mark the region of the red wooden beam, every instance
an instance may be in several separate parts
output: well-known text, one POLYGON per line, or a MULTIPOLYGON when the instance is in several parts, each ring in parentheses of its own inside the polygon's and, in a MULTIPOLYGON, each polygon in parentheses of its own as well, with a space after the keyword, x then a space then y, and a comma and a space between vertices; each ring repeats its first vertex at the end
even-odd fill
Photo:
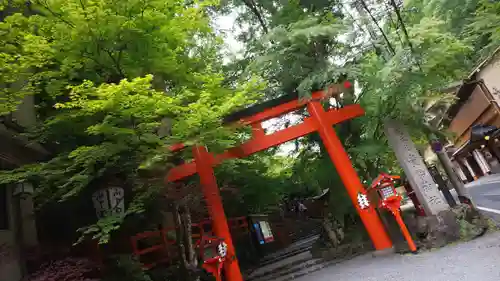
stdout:
POLYGON ((165 179, 165 183, 177 181, 189 176, 190 176, 196 173, 196 164, 193 159, 193 161, 177 166, 169 170, 165 179))
POLYGON ((331 118, 320 103, 316 101, 312 101, 306 106, 311 117, 319 128, 318 133, 336 169, 337 173, 342 181, 352 202, 357 210, 360 217, 374 245, 376 250, 380 250, 387 249, 392 247, 392 243, 374 207, 370 205, 366 208, 362 209, 358 202, 359 193, 365 194, 366 192, 358 176, 356 171, 353 167, 349 157, 335 131, 331 125, 331 118))
POLYGON ((173 152, 179 151, 183 149, 184 147, 185 149, 185 145, 182 143, 178 143, 176 144, 175 144, 169 147, 169 149, 173 152))
MULTIPOLYGON (((305 106, 309 100, 307 99, 297 99, 265 110, 248 117, 243 118, 238 122, 245 125, 247 125, 256 123, 260 123, 267 120, 274 118, 301 108, 305 106)), ((322 91, 312 92, 311 97, 313 99, 318 99, 324 97, 324 92, 322 91)))
MULTIPOLYGON (((338 84, 334 84, 329 87, 327 93, 323 91, 317 91, 312 93, 310 99, 300 99, 291 101, 260 112, 251 116, 240 119, 238 123, 240 125, 245 125, 258 124, 253 128, 259 130, 259 124, 265 121, 282 115, 293 111, 303 107, 312 99, 314 100, 326 98, 324 97, 329 96, 335 96, 341 93, 342 89, 350 88, 352 86, 349 81, 345 81, 342 85, 338 84)), ((175 152, 185 148, 185 145, 181 143, 173 144, 169 149, 173 152, 175 152)))
POLYGON ((250 124, 259 123, 282 115, 293 111, 303 107, 309 102, 313 99, 314 100, 322 99, 326 97, 336 96, 341 93, 345 89, 349 88, 353 85, 348 81, 346 81, 342 84, 333 84, 328 87, 327 92, 323 91, 317 91, 312 93, 310 99, 301 99, 291 101, 274 107, 248 117, 243 118, 238 122, 246 125, 250 124))
POLYGON ((242 158, 269 148, 286 142, 308 134, 316 130, 317 129, 312 121, 308 117, 302 123, 276 132, 270 135, 264 135, 258 138, 252 139, 237 147, 231 148, 221 154, 214 156, 213 166, 220 164, 224 160, 234 158, 242 158))
MULTIPOLYGON (((274 118, 293 111, 305 106, 308 100, 294 100, 274 107, 245 118, 243 118, 238 122, 237 126, 254 124, 253 129, 254 133, 261 133, 260 127, 260 123, 267 120, 274 118)), ((175 152, 185 148, 185 145, 181 143, 176 144, 172 145, 168 148, 173 152, 175 152)), ((312 92, 311 98, 316 99, 324 97, 324 92, 322 91, 312 92)))
MULTIPOLYGON (((303 123, 281 130, 270 135, 263 135, 258 138, 253 138, 239 146, 231 148, 221 154, 214 156, 211 153, 209 161, 212 167, 219 165, 223 161, 227 159, 242 158, 252 154, 280 144, 315 131, 317 129, 308 117, 303 123)), ((170 182, 179 180, 192 175, 196 173, 196 163, 193 161, 173 168, 167 173, 166 182, 170 182)))
POLYGON ((252 138, 258 138, 264 136, 265 136, 265 131, 262 126, 262 123, 255 123, 251 125, 252 127, 252 138))
MULTIPOLYGON (((317 126, 310 117, 307 118, 300 124, 281 130, 269 135, 262 135, 257 138, 253 138, 250 140, 237 147, 231 148, 221 154, 214 156, 211 154, 210 162, 213 168, 218 165, 223 161, 227 159, 240 158, 248 156, 255 153, 286 142, 308 134, 317 130, 317 126)), ((325 121, 329 124, 333 125, 363 115, 364 111, 359 104, 353 104, 340 109, 332 109, 325 113, 325 121)), ((176 181, 192 175, 196 173, 196 163, 193 161, 173 168, 168 172, 165 180, 168 182, 176 181)))
POLYGON ((212 163, 210 163, 211 154, 207 151, 206 147, 194 146, 193 149, 193 155, 197 165, 197 170, 202 188, 201 187, 206 203, 207 209, 212 221, 212 227, 213 233, 227 244, 227 255, 228 261, 224 262, 224 267, 225 279, 229 281, 243 281, 235 250, 223 206, 218 185, 214 173, 212 163))

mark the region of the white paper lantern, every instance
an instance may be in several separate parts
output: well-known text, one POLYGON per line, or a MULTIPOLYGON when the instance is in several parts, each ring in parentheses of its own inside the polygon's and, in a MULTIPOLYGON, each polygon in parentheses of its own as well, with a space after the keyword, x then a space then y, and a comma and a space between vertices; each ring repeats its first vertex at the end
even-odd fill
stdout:
POLYGON ((227 244, 225 242, 221 242, 217 247, 217 251, 220 257, 225 257, 227 254, 227 244))
POLYGON ((112 215, 119 215, 123 214, 125 210, 124 203, 124 189, 120 187, 108 187, 110 188, 101 189, 93 193, 92 198, 97 217, 101 218, 112 215))
POLYGON ((365 209, 369 208, 370 204, 368 199, 366 195, 360 192, 359 192, 357 196, 357 198, 358 204, 361 209, 365 209))

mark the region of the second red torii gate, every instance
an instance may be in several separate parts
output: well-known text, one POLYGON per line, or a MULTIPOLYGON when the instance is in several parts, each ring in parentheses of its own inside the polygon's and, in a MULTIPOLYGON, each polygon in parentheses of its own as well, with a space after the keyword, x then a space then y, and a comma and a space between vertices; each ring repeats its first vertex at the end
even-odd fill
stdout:
MULTIPOLYGON (((363 115, 364 111, 358 104, 350 105, 337 109, 324 110, 319 100, 326 98, 323 91, 313 92, 310 100, 301 100, 295 99, 266 109, 253 115, 240 118, 239 122, 243 125, 251 125, 253 129, 252 139, 236 147, 230 149, 221 154, 216 155, 210 154, 204 146, 193 146, 194 160, 171 169, 165 178, 166 182, 173 182, 198 173, 209 213, 212 220, 214 233, 225 240, 228 246, 228 257, 234 256, 234 259, 228 259, 224 266, 225 276, 228 281, 243 281, 239 267, 222 203, 213 168, 224 160, 234 158, 241 158, 303 136, 316 131, 318 132, 331 159, 372 241, 376 250, 391 248, 392 244, 377 213, 373 207, 362 209, 357 204, 357 194, 366 192, 345 150, 332 125, 363 115), (306 106, 310 116, 300 124, 266 135, 261 125, 262 122, 296 110, 306 106)), ((175 152, 185 147, 181 144, 170 147, 175 152)), ((332 89, 340 89, 339 85, 332 89)))

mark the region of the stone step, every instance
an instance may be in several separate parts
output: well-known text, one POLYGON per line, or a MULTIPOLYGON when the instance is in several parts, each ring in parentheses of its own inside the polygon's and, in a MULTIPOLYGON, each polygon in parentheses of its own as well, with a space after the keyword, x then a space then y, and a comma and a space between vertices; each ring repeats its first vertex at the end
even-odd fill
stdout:
POLYGON ((281 271, 285 270, 292 267, 303 263, 308 261, 312 259, 312 256, 310 252, 303 252, 295 255, 281 260, 267 265, 261 266, 249 274, 245 280, 253 280, 262 278, 270 274, 281 271))
POLYGON ((289 235, 290 239, 291 242, 294 243, 300 242, 300 241, 308 239, 315 236, 319 235, 319 231, 317 232, 309 232, 309 233, 305 235, 295 234, 289 235))
POLYGON ((311 266, 307 266, 300 269, 296 271, 291 271, 274 279, 273 281, 289 281, 306 275, 311 274, 324 268, 332 265, 340 263, 342 261, 332 261, 326 262, 322 261, 324 262, 319 262, 311 266))
POLYGON ((246 279, 249 281, 267 281, 280 279, 287 276, 292 275, 298 272, 300 272, 307 268, 312 268, 320 264, 324 263, 324 260, 320 259, 313 259, 307 258, 309 259, 299 260, 286 265, 281 266, 277 268, 267 270, 253 277, 246 279))
POLYGON ((287 252, 275 257, 263 259, 259 264, 261 266, 265 266, 283 260, 287 258, 292 257, 298 254, 306 252, 309 252, 312 247, 312 243, 311 245, 305 245, 292 251, 287 252))
POLYGON ((293 243, 286 248, 277 252, 273 253, 262 258, 259 264, 262 266, 272 263, 276 262, 303 252, 309 251, 314 243, 319 239, 319 235, 313 235, 293 243))
POLYGON ((251 281, 289 281, 306 275, 311 274, 324 268, 330 266, 332 266, 353 258, 362 254, 355 254, 345 258, 332 260, 328 261, 321 259, 312 259, 296 264, 289 267, 284 267, 271 273, 268 275, 264 275, 260 278, 251 279, 251 281))

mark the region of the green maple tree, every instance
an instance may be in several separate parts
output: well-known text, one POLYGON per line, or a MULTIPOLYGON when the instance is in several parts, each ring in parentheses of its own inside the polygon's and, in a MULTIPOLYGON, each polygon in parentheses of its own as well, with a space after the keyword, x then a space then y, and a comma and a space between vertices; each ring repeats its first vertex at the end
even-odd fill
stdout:
POLYGON ((171 162, 168 146, 180 142, 190 145, 206 145, 215 150, 233 145, 237 139, 231 132, 235 129, 222 126, 222 116, 255 101, 263 83, 256 79, 237 81, 230 86, 224 84, 224 75, 221 71, 221 58, 216 51, 222 42, 211 27, 208 9, 217 3, 207 1, 187 3, 183 1, 135 1, 96 0, 80 1, 41 0, 32 2, 28 10, 23 2, 9 6, 10 14, 0 24, 0 30, 6 37, 0 45, 0 57, 4 66, 0 75, 2 107, 2 113, 10 112, 24 95, 35 95, 38 101, 39 126, 30 129, 32 139, 50 148, 53 156, 48 161, 25 166, 3 174, 1 179, 4 184, 28 180, 36 184, 36 200, 38 207, 68 200, 88 200, 92 190, 117 182, 126 189, 128 208, 124 215, 107 217, 81 231, 106 243, 112 231, 117 229, 125 217, 144 211, 146 202, 166 187, 159 173, 143 175, 141 171, 159 167, 162 175, 171 162))

